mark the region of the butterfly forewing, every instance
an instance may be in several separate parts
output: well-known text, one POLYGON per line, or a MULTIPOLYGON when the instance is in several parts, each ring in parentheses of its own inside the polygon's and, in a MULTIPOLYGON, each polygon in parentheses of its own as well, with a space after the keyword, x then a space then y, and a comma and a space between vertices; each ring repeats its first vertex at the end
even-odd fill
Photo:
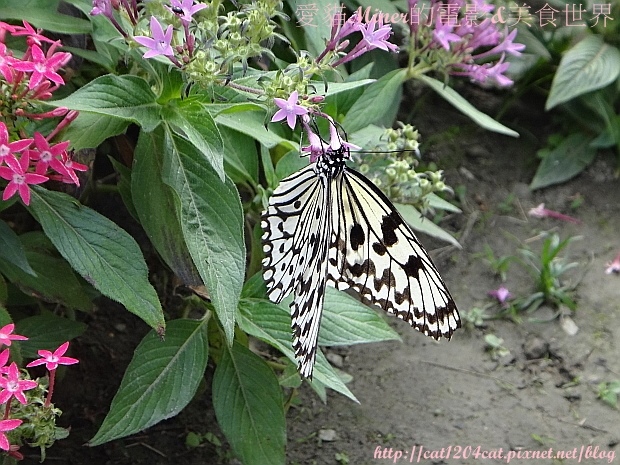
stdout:
POLYGON ((264 258, 263 262, 264 274, 270 300, 277 303, 294 291, 294 297, 291 308, 293 335, 293 345, 301 374, 306 377, 311 377, 317 348, 317 342, 325 288, 328 242, 324 238, 324 232, 331 230, 329 210, 324 207, 329 204, 329 190, 324 187, 314 171, 312 165, 303 169, 283 180, 275 191, 270 200, 270 205, 262 218, 264 258))

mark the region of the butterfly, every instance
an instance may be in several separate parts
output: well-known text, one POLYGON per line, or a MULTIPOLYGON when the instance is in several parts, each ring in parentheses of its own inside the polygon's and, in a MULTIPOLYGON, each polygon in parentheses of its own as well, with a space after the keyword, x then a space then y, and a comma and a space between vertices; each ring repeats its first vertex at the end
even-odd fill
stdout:
POLYGON ((449 339, 461 323, 456 305, 431 258, 387 197, 368 178, 346 165, 352 145, 342 140, 334 123, 330 120, 331 139, 329 145, 305 126, 312 145, 301 150, 311 152, 310 164, 282 180, 273 193, 262 216, 263 273, 269 299, 276 304, 293 292, 294 297, 290 305, 292 319, 293 345, 300 375, 312 378, 325 290, 328 285, 341 290, 352 288, 365 300, 406 321, 413 327, 436 340, 442 337, 449 339))

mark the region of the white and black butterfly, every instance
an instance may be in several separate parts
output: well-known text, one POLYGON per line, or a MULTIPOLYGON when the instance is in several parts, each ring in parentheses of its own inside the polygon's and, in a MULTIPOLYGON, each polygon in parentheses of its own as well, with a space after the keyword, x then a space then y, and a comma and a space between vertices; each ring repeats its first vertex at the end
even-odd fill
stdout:
POLYGON ((366 300, 406 321, 413 327, 433 338, 449 338, 461 324, 456 306, 438 271, 421 244, 387 197, 368 179, 344 163, 350 156, 348 145, 340 140, 333 127, 331 145, 324 143, 317 160, 281 181, 269 201, 269 205, 262 217, 264 259, 263 272, 270 300, 277 303, 293 292, 294 298, 291 304, 293 344, 301 375, 311 378, 316 354, 319 329, 326 285, 341 289, 353 288, 366 300))

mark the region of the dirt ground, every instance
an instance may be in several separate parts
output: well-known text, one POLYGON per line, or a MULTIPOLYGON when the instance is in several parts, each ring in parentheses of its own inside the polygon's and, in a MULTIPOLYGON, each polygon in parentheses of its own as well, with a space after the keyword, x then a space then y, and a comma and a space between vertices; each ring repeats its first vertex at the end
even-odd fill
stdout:
MULTIPOLYGON (((550 308, 542 308, 516 323, 506 319, 487 319, 483 328, 461 328, 451 341, 433 342, 396 319, 389 320, 404 341, 352 347, 330 351, 343 361, 341 369, 353 377, 349 385, 360 404, 332 392, 324 405, 308 387, 302 390, 299 404, 288 412, 288 463, 292 465, 361 465, 399 463, 451 464, 507 463, 496 455, 520 452, 522 457, 512 456, 512 464, 559 464, 580 463, 618 463, 620 452, 620 412, 596 398, 598 383, 620 380, 620 276, 604 274, 605 266, 620 250, 620 181, 614 177, 615 159, 601 157, 586 172, 567 184, 532 193, 526 188, 536 167, 535 152, 547 137, 551 119, 538 108, 519 108, 503 121, 521 133, 519 140, 492 134, 477 128, 438 98, 429 97, 425 105, 430 113, 413 119, 428 143, 423 156, 433 158, 446 171, 447 183, 461 191, 463 214, 450 216, 441 225, 458 235, 464 248, 459 250, 422 236, 463 314, 491 302, 486 293, 500 284, 480 255, 486 243, 497 255, 515 255, 524 244, 539 251, 542 231, 555 231, 563 238, 580 235, 563 256, 580 264, 567 275, 577 285, 577 309, 571 316, 579 331, 569 336, 550 308), (580 218, 580 224, 527 217, 526 211, 542 202, 549 208, 580 218), (485 348, 484 336, 490 333, 502 339, 508 354, 497 358, 485 348), (526 458, 527 451, 550 451, 568 454, 564 460, 526 458), (578 194, 584 203, 573 211, 569 207, 578 194)), ((210 404, 210 385, 213 367, 209 368, 204 389, 183 413, 140 434, 93 449, 81 446, 96 433, 133 351, 146 329, 143 323, 113 304, 104 304, 88 318, 89 331, 75 343, 73 356, 81 356, 79 369, 68 370, 58 389, 57 405, 66 411, 59 423, 72 428, 71 435, 48 451, 48 463, 105 465, 162 464, 237 464, 225 443, 220 446, 207 442, 195 449, 184 446, 187 432, 220 434, 210 404)), ((508 270, 507 286, 514 295, 529 296, 535 283, 517 263, 508 270)), ((24 463, 38 463, 35 450, 24 463)), ((495 316, 497 306, 486 311, 495 316)))

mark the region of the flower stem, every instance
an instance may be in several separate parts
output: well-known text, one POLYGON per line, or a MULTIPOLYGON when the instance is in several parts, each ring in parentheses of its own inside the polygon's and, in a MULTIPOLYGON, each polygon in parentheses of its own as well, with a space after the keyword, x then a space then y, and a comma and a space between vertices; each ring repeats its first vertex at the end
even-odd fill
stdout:
POLYGON ((56 369, 52 370, 50 370, 49 380, 48 393, 45 402, 44 407, 49 407, 50 406, 54 388, 55 380, 55 375, 56 369))

